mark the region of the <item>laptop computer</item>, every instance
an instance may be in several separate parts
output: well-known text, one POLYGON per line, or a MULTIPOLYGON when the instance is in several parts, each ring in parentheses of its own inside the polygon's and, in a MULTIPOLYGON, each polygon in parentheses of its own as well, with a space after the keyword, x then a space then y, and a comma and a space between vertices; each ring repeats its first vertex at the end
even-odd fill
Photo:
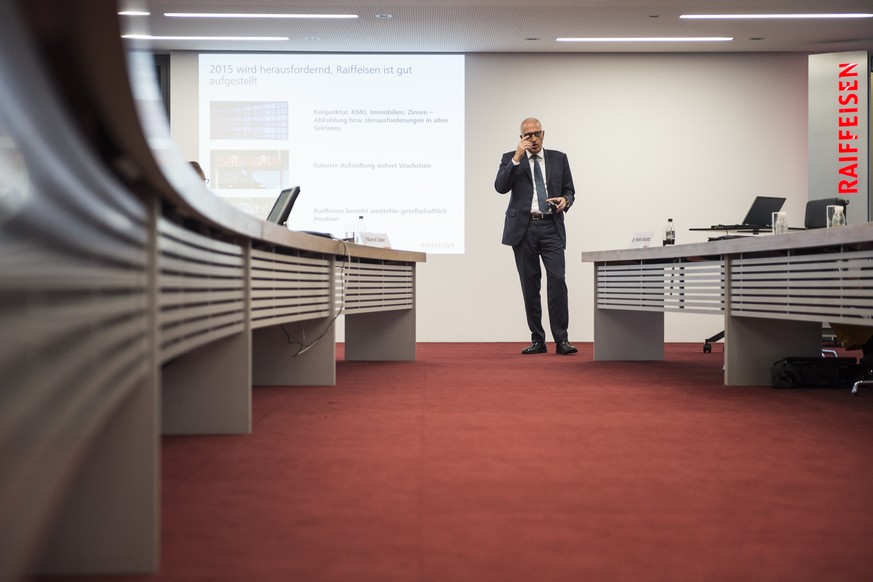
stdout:
POLYGON ((769 229, 772 225, 772 213, 777 212, 781 209, 786 199, 782 197, 757 196, 753 202, 742 222, 737 224, 720 224, 711 226, 711 230, 762 229, 769 229))

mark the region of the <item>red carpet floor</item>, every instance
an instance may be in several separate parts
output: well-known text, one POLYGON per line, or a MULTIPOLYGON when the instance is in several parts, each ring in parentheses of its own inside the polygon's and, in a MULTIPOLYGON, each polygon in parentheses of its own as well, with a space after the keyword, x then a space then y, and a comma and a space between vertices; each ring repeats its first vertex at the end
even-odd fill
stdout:
POLYGON ((95 578, 101 580, 193 581, 715 581, 722 580, 847 581, 873 580, 873 391, 854 398, 845 390, 722 386, 722 346, 704 355, 699 344, 669 344, 665 362, 593 362, 590 343, 576 356, 519 355, 522 344, 419 344, 417 361, 398 363, 338 362, 337 387, 255 388, 252 436, 163 438, 162 570, 155 576, 95 578))

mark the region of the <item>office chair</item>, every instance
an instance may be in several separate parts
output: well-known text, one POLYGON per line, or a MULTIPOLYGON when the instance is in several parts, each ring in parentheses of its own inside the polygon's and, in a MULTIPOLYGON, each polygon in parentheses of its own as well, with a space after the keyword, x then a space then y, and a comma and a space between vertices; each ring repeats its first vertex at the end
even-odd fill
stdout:
MULTIPOLYGON (((850 393, 854 396, 859 396, 859 388, 862 386, 873 386, 873 380, 864 379, 866 380, 859 380, 854 383, 850 393)), ((869 373, 867 378, 871 377, 869 373)))
POLYGON ((721 331, 716 334, 704 340, 703 349, 703 353, 712 353, 712 344, 724 338, 725 332, 721 331))

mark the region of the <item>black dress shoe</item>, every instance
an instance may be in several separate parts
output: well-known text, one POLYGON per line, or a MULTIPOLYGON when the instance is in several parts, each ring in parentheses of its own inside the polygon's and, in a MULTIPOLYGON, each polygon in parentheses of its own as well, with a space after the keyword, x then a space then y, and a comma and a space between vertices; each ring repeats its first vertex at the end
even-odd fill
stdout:
POLYGON ((547 349, 546 345, 542 342, 535 340, 526 348, 521 351, 522 354, 533 354, 546 353, 547 349))
POLYGON ((557 342, 556 347, 556 353, 564 355, 577 353, 578 349, 574 346, 570 344, 567 340, 557 342))

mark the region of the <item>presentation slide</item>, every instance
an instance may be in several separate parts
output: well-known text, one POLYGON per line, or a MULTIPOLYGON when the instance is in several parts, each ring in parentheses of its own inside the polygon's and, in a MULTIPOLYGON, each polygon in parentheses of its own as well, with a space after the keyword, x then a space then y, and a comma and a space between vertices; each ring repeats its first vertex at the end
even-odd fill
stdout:
POLYGON ((386 234, 392 248, 433 253, 464 253, 464 57, 460 55, 350 55, 248 54, 202 54, 199 58, 199 161, 207 173, 210 189, 236 207, 265 219, 281 189, 299 185, 301 190, 287 223, 290 229, 328 233, 340 239, 349 236, 362 221, 365 232, 386 234))

